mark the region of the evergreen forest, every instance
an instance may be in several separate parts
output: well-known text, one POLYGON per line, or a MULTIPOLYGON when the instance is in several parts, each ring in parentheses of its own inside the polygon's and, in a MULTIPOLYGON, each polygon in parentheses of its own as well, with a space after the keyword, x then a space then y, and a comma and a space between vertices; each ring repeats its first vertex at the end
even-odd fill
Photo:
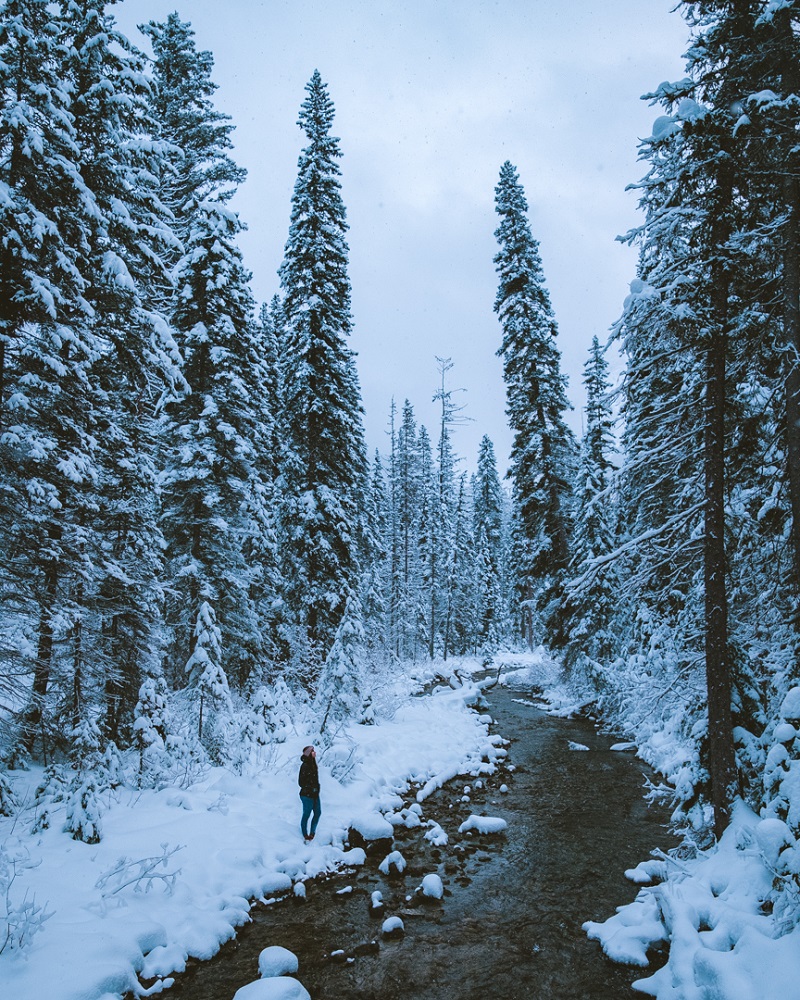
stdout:
POLYGON ((178 15, 143 25, 139 44, 120 33, 107 0, 5 0, 0 7, 0 769, 0 813, 17 809, 7 774, 35 763, 45 766, 42 798, 60 790, 75 839, 98 840, 99 796, 123 771, 137 787, 156 787, 197 761, 241 768, 252 747, 269 745, 287 714, 312 712, 323 746, 345 722, 371 723, 384 677, 411 662, 478 657, 488 670, 501 664, 503 653, 542 646, 562 664, 564 680, 594 715, 652 749, 665 732, 686 751, 652 791, 702 846, 723 834, 737 798, 785 825, 786 843, 775 863, 776 891, 796 920, 800 873, 800 269, 800 4, 794 0, 680 0, 691 33, 685 78, 648 94, 660 117, 641 147, 640 225, 622 238, 639 249, 638 271, 609 338, 586 343, 584 434, 571 432, 557 327, 521 175, 513 162, 498 162, 494 307, 513 445, 507 477, 486 435, 469 475, 453 443, 460 410, 448 381, 452 358, 439 358, 439 424, 425 428, 400 385, 384 453, 368 454, 352 326, 347 215, 340 180, 347 156, 334 132, 334 98, 316 69, 298 98, 299 156, 282 264, 271 301, 256 303, 238 239, 244 225, 229 203, 246 175, 233 159, 233 120, 214 105, 213 54, 197 49, 191 25, 178 15), (611 383, 609 349, 625 359, 622 377, 611 383))

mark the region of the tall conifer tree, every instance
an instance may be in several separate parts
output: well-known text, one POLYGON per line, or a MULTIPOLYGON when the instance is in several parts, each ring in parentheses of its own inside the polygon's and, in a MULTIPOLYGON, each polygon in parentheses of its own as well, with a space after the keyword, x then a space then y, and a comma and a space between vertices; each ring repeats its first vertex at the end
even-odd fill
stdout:
POLYGON ((290 604, 298 625, 323 657, 332 644, 348 598, 355 594, 358 578, 358 504, 366 482, 366 459, 362 423, 362 408, 354 354, 346 342, 352 327, 346 213, 341 194, 339 140, 330 134, 335 107, 317 70, 307 85, 298 123, 309 141, 300 156, 292 203, 290 230, 280 271, 287 328, 285 402, 286 431, 291 453, 286 463, 287 499, 282 516, 290 604))
POLYGON ((495 194, 496 209, 501 221, 495 233, 500 248, 494 259, 499 280, 495 306, 504 334, 498 353, 503 359, 508 415, 514 436, 510 470, 525 552, 521 555, 521 592, 528 610, 525 631, 527 641, 532 642, 536 609, 553 630, 545 640, 558 642, 559 622, 557 595, 561 576, 569 561, 571 471, 574 461, 575 441, 563 418, 569 406, 566 396, 566 378, 560 372, 560 355, 555 342, 557 329, 545 283, 538 245, 533 237, 527 217, 528 205, 514 165, 504 162, 495 194))
POLYGON ((614 499, 611 494, 612 474, 613 425, 609 396, 608 365, 599 341, 595 335, 584 368, 584 382, 587 397, 586 428, 582 442, 576 482, 576 511, 569 582, 567 588, 570 611, 569 636, 564 660, 570 665, 586 656, 602 662, 613 650, 609 628, 618 597, 614 566, 596 562, 609 557, 616 545, 614 499))

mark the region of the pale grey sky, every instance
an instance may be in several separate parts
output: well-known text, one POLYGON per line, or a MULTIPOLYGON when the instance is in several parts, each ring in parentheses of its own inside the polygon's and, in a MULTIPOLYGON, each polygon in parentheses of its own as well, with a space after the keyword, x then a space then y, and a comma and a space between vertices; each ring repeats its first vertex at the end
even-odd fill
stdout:
POLYGON ((259 302, 277 292, 298 155, 305 137, 295 123, 307 80, 318 67, 338 111, 333 132, 341 138, 344 199, 348 212, 354 331, 369 448, 386 452, 390 400, 409 398, 436 441, 437 355, 454 360, 449 382, 473 422, 456 430, 455 447, 473 469, 480 437, 488 432, 504 470, 512 436, 505 425, 499 325, 492 309, 496 289, 494 189, 502 162, 509 158, 520 171, 559 329, 559 344, 575 410, 569 422, 580 434, 583 366, 593 334, 603 339, 618 314, 636 265, 635 253, 614 240, 639 220, 635 194, 624 189, 644 174, 636 150, 658 113, 639 97, 666 79, 681 78, 688 29, 667 0, 391 0, 126 0, 113 9, 123 30, 146 49, 134 25, 150 19, 163 20, 174 9, 195 28, 197 46, 215 54, 216 106, 233 117, 237 160, 250 174, 233 204, 249 227, 241 242, 259 302))

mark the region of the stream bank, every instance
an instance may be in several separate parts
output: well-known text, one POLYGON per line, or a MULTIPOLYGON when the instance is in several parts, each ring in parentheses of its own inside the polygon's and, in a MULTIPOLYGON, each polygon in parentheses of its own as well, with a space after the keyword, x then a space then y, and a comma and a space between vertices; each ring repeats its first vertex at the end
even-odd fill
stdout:
POLYGON ((674 846, 663 825, 666 817, 647 807, 642 794, 647 767, 630 752, 610 751, 614 739, 598 733, 588 720, 554 718, 527 703, 520 693, 498 686, 487 692, 495 732, 509 740, 507 762, 478 789, 473 778, 456 779, 422 803, 424 818, 436 820, 448 834, 449 844, 437 848, 422 838, 426 828, 395 829, 395 846, 409 863, 403 874, 384 875, 376 869, 383 856, 370 857, 362 868, 307 883, 307 898, 253 907, 251 922, 209 962, 193 963, 165 995, 172 1000, 230 1000, 238 988, 258 977, 258 954, 267 945, 283 945, 299 957, 298 977, 315 1000, 524 1000, 622 1000, 641 996, 630 988, 641 971, 611 963, 581 929, 584 920, 603 920, 637 893, 623 872, 649 857, 651 849, 674 846), (392 941, 381 938, 381 920, 370 915, 370 897, 374 890, 382 892, 386 916, 400 915, 406 934, 392 941), (509 824, 504 834, 458 834, 458 826, 471 812, 501 817, 509 824), (446 894, 441 902, 424 902, 416 892, 424 874, 436 871, 443 879, 446 894), (461 801, 466 783, 470 785, 469 802, 461 801))

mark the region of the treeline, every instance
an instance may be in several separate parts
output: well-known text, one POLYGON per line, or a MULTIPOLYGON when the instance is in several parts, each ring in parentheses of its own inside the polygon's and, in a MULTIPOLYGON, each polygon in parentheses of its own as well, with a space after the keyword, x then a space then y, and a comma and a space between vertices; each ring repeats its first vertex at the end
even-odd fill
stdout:
POLYGON ((330 134, 335 109, 318 71, 308 83, 298 119, 307 141, 300 155, 279 291, 271 302, 257 307, 237 241, 243 225, 228 203, 246 174, 231 158, 233 123, 213 105, 212 55, 196 49, 192 28, 177 15, 141 26, 153 52, 149 59, 119 32, 104 0, 52 4, 39 0, 9 0, 0 7, 0 602, 0 690, 5 761, 11 767, 70 759, 80 774, 95 770, 108 747, 138 748, 141 780, 164 771, 164 754, 232 759, 241 741, 267 739, 280 714, 312 707, 322 728, 370 712, 363 672, 411 658, 492 653, 514 639, 514 588, 507 571, 510 514, 490 440, 483 438, 475 476, 463 473, 450 436, 459 413, 445 382, 450 360, 440 360, 441 423, 434 442, 407 403, 392 415, 390 454, 366 457, 358 376, 348 341, 351 325, 346 212, 340 193, 339 141, 330 134))

